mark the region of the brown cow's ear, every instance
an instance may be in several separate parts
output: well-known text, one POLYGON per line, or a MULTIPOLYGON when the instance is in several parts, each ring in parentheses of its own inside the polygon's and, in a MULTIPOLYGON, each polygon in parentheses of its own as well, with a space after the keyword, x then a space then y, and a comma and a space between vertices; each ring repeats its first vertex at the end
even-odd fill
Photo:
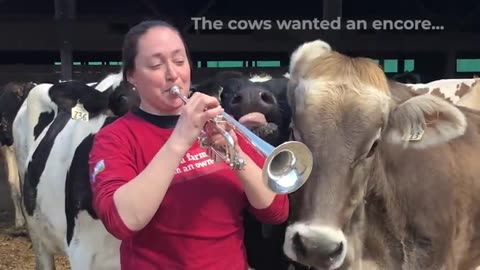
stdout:
POLYGON ((290 79, 287 85, 287 102, 292 111, 293 116, 294 115, 300 115, 303 113, 305 104, 306 87, 302 80, 292 79, 290 79))
POLYGON ((445 143, 464 134, 467 124, 465 115, 455 106, 441 98, 429 94, 425 94, 411 98, 395 107, 391 112, 389 118, 389 123, 385 134, 388 142, 397 144, 401 144, 407 147, 420 148, 426 148, 445 143))

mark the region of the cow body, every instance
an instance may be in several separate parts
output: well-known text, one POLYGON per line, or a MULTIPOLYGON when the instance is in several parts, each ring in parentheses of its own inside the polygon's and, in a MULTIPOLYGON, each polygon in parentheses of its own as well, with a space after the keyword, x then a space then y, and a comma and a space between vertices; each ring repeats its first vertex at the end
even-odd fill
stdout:
POLYGON ((480 81, 476 78, 465 78, 461 79, 444 79, 433 81, 428 83, 408 84, 401 83, 394 81, 388 81, 389 87, 395 94, 394 98, 399 99, 403 98, 402 95, 406 95, 408 98, 410 92, 414 92, 417 94, 428 94, 439 97, 454 104, 474 109, 480 109, 480 81))
POLYGON ((130 91, 120 86, 121 74, 115 74, 108 77, 94 88, 78 82, 65 82, 53 85, 49 84, 42 84, 32 89, 29 95, 16 116, 13 127, 14 143, 21 180, 23 197, 22 204, 25 213, 28 229, 36 257, 36 269, 54 269, 53 255, 64 254, 68 256, 72 269, 120 269, 119 248, 120 242, 108 233, 101 222, 96 216, 91 204, 92 197, 89 180, 88 157, 95 134, 103 127, 117 118, 111 116, 113 111, 125 112, 130 91), (88 122, 81 119, 72 119, 72 108, 77 105, 79 101, 88 113, 88 122))
POLYGON ((453 103, 458 103, 459 99, 480 86, 478 79, 474 78, 469 79, 443 79, 430 82, 428 83, 404 84, 419 94, 424 94, 428 93, 433 95, 438 96, 449 101, 453 103))
MULTIPOLYGON (((43 254, 52 254, 66 251, 73 269, 119 269, 118 252, 119 242, 108 234, 103 225, 96 217, 91 206, 88 179, 89 181, 87 163, 83 162, 88 158, 88 149, 91 145, 93 136, 104 124, 106 119, 106 115, 101 115, 86 122, 70 119, 70 112, 59 112, 55 119, 44 131, 35 142, 31 156, 27 166, 26 176, 24 180, 24 204, 27 215, 29 233, 35 237, 38 242, 37 251, 43 254)), ((53 262, 45 256, 45 265, 53 262)))
POLYGON ((480 265, 480 235, 476 230, 480 225, 480 183, 478 161, 480 157, 480 111, 457 106, 441 98, 428 94, 420 94, 404 88, 391 88, 382 70, 364 58, 352 58, 330 50, 323 50, 308 43, 295 51, 297 57, 291 60, 291 69, 298 71, 291 79, 288 91, 289 103, 292 107, 292 123, 294 138, 305 143, 311 149, 314 156, 314 166, 310 179, 292 197, 290 222, 285 235, 284 251, 292 259, 319 269, 432 269, 470 270, 480 265))

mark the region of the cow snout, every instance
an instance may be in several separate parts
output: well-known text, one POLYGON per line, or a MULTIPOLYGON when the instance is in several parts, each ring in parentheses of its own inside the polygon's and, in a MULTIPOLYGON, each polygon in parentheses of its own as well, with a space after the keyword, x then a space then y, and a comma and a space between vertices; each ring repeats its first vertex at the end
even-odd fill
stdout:
POLYGON ((256 111, 267 111, 271 110, 276 103, 276 99, 274 95, 268 91, 265 90, 252 88, 253 89, 247 89, 235 94, 231 100, 230 104, 229 104, 232 109, 240 109, 249 108, 256 109, 256 111))
POLYGON ((343 263, 345 259, 347 251, 347 242, 345 236, 342 231, 331 227, 310 225, 297 223, 288 227, 286 233, 286 238, 284 244, 284 252, 291 259, 305 265, 308 265, 320 268, 335 269, 340 267, 343 263))

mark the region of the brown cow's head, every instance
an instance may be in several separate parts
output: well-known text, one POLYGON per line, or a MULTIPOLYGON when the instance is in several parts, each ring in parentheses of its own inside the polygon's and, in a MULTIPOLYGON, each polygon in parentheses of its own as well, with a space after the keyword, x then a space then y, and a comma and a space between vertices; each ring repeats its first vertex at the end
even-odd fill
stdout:
POLYGON ((364 197, 372 185, 382 185, 371 180, 380 178, 384 146, 393 144, 420 149, 448 141, 463 134, 466 127, 465 117, 455 106, 440 98, 429 95, 421 95, 410 98, 398 104, 391 98, 386 78, 381 68, 367 58, 353 58, 334 52, 322 52, 306 47, 301 47, 295 52, 299 55, 297 60, 290 62, 294 69, 302 70, 289 82, 288 95, 293 114, 292 121, 294 139, 304 142, 311 150, 314 156, 314 167, 308 181, 296 192, 291 195, 291 220, 286 232, 284 250, 287 256, 300 263, 322 269, 345 269, 358 258, 362 242, 362 224, 365 220, 364 211, 364 197), (312 53, 319 56, 312 57, 312 53))
POLYGON ((0 95, 0 146, 6 145, 9 146, 13 144, 12 125, 15 117, 23 102, 27 96, 29 92, 35 85, 34 83, 20 83, 12 82, 6 84, 3 89, 0 95))

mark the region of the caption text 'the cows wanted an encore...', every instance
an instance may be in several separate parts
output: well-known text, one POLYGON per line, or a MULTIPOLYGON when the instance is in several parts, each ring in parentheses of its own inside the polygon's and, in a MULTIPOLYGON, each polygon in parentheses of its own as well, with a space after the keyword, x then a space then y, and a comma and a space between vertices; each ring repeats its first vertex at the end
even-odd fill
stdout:
POLYGON ((385 19, 367 20, 342 20, 341 16, 333 20, 322 20, 317 18, 306 20, 288 20, 282 19, 276 20, 264 19, 266 20, 250 19, 234 19, 228 20, 208 19, 205 17, 192 17, 191 20, 193 21, 195 30, 221 30, 225 29, 232 30, 365 30, 369 29, 380 30, 444 30, 444 26, 439 26, 435 25, 429 20, 424 19, 410 20, 389 20, 385 19))

